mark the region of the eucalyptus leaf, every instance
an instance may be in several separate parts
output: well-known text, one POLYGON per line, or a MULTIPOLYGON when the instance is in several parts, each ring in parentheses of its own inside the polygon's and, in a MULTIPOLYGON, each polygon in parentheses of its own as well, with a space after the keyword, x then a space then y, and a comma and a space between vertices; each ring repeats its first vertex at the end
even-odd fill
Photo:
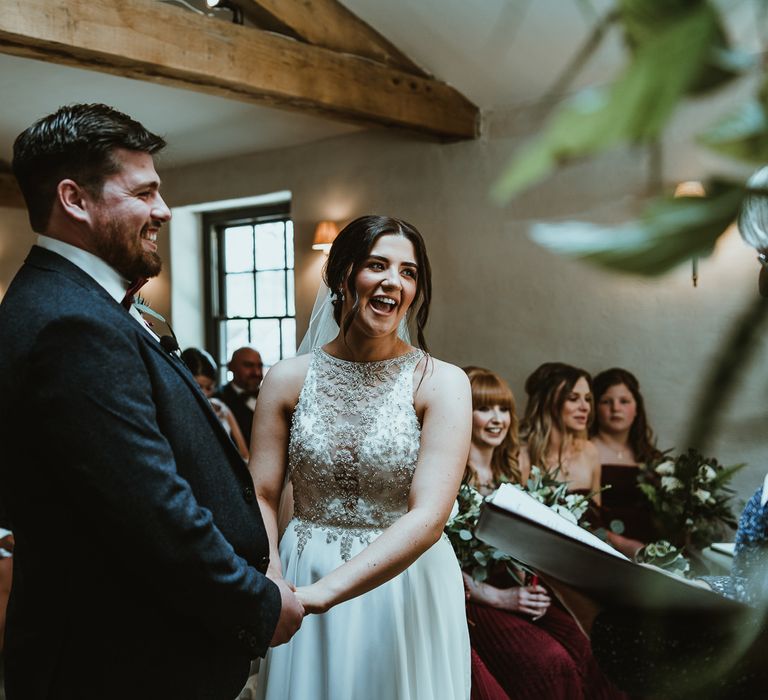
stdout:
POLYGON ((662 27, 640 46, 625 73, 608 88, 584 90, 565 103, 553 117, 541 137, 524 147, 495 185, 492 194, 495 200, 502 202, 550 173, 555 167, 576 158, 600 152, 623 142, 648 141, 659 135, 679 101, 695 80, 718 34, 718 16, 709 4, 703 3, 692 11, 685 13, 676 21, 662 27))
POLYGON ((711 149, 727 156, 759 165, 768 161, 768 81, 766 81, 757 97, 751 98, 698 137, 698 141, 711 149))
MULTIPOLYGON (((672 23, 679 21, 695 7, 701 8, 709 4, 707 0, 666 0, 662 2, 655 0, 619 0, 620 16, 627 44, 634 52, 655 38, 659 32, 672 23)), ((715 15, 716 26, 708 52, 704 55, 699 70, 686 91, 690 94, 700 94, 720 87, 755 65, 755 59, 750 55, 730 48, 726 31, 719 15, 715 15)))
POLYGON ((609 527, 612 533, 622 535, 625 531, 625 526, 623 521, 618 519, 614 519, 609 523, 609 527))
POLYGON ((482 566, 488 566, 488 558, 485 552, 481 550, 476 550, 473 554, 475 560, 482 566))
POLYGON ((535 242, 559 254, 569 257, 583 259, 608 268, 643 275, 658 275, 693 257, 702 257, 709 254, 718 238, 737 217, 744 194, 743 186, 717 180, 708 186, 708 194, 704 197, 659 198, 650 203, 641 219, 612 227, 577 221, 534 224, 529 234, 535 242))

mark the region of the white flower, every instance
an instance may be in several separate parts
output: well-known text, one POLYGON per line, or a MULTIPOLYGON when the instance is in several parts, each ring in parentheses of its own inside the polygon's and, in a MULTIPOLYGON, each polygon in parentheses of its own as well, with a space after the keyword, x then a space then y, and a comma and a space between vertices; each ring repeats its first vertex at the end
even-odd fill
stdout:
POLYGON ((483 503, 484 499, 483 495, 479 491, 472 489, 471 495, 474 506, 479 506, 483 503))
POLYGON ((666 460, 660 464, 655 468, 655 472, 660 475, 671 475, 675 473, 675 463, 670 460, 666 460))
POLYGON ((552 511, 553 510, 561 516, 574 524, 578 524, 576 516, 566 507, 559 504, 555 504, 551 506, 552 511))
POLYGON ((589 504, 587 499, 580 495, 574 494, 570 494, 565 496, 565 505, 568 510, 572 512, 576 519, 581 517, 587 509, 589 504))
POLYGON ((453 505, 449 516, 448 520, 449 524, 459 513, 459 507, 458 500, 456 500, 453 505))
POLYGON ((670 492, 675 491, 683 487, 683 482, 673 476, 662 476, 661 482, 661 486, 663 490, 670 492))
POLYGON ((706 504, 710 498, 712 492, 699 488, 694 491, 693 495, 703 504, 706 504))
POLYGON ((703 481, 706 482, 712 481, 716 476, 716 472, 712 467, 706 464, 702 464, 699 468, 698 473, 699 478, 703 481))

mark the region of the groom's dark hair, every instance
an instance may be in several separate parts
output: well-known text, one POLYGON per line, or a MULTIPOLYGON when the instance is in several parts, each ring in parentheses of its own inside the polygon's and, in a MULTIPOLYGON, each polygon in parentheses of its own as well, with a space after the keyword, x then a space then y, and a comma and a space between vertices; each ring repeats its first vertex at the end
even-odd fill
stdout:
POLYGON ((100 197, 104 179, 120 170, 119 162, 113 157, 113 151, 119 148, 151 154, 158 152, 166 145, 165 140, 149 131, 141 124, 130 117, 104 104, 76 104, 66 106, 34 123, 19 135, 14 142, 12 168, 28 208, 30 224, 34 231, 41 233, 45 231, 50 217, 58 184, 65 179, 71 179, 87 190, 93 197, 100 197))

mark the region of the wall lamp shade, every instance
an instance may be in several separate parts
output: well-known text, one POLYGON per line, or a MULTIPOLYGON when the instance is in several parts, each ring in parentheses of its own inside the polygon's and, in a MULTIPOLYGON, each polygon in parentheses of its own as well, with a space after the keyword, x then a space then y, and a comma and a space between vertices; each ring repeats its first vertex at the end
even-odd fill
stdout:
POLYGON ((231 11, 233 15, 233 23, 241 25, 243 24, 243 12, 241 7, 237 3, 232 0, 206 0, 207 7, 211 9, 227 9, 231 11))
POLYGON ((677 185, 674 192, 674 197, 704 197, 706 194, 704 186, 700 181, 684 181, 677 185))
POLYGON ((333 242, 339 233, 339 227, 335 222, 327 220, 319 222, 316 227, 312 247, 313 250, 321 250, 328 255, 333 242))

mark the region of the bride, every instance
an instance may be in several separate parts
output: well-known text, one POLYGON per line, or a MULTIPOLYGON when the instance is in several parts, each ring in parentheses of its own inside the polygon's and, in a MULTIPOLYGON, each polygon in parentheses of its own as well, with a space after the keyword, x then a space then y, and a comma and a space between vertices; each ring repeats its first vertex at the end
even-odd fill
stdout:
POLYGON ((431 270, 420 232, 406 222, 382 216, 364 216, 350 223, 338 236, 330 252, 323 276, 330 290, 325 314, 333 316, 335 337, 310 353, 276 364, 264 380, 254 418, 254 444, 258 445, 250 464, 271 547, 270 575, 290 582, 308 614, 299 633, 287 644, 270 650, 259 674, 257 698, 273 700, 466 700, 470 694, 469 647, 461 572, 449 542, 442 534, 464 471, 471 434, 471 397, 466 376, 460 369, 428 356, 423 334, 431 295, 431 270), (277 514, 283 488, 291 480, 295 512, 278 545, 277 514), (407 315, 414 315, 419 349, 407 343, 407 315))

